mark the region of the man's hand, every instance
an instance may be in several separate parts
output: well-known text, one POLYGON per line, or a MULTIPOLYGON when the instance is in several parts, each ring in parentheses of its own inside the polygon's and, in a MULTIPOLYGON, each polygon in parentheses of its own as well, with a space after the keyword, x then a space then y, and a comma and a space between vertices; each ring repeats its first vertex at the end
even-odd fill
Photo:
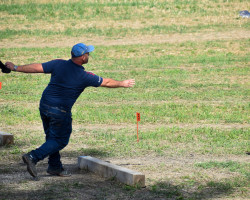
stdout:
POLYGON ((128 88, 129 87, 133 87, 135 84, 135 80, 133 79, 121 81, 115 81, 117 80, 103 78, 103 83, 102 81, 101 87, 115 88, 122 87, 128 88))
POLYGON ((127 87, 125 88, 129 87, 133 87, 135 84, 135 80, 133 79, 129 79, 131 80, 126 80, 122 81, 123 83, 123 87, 127 87))
POLYGON ((0 68, 2 71, 2 73, 9 73, 12 71, 8 68, 0 61, 0 68))
POLYGON ((5 66, 12 71, 14 70, 14 66, 16 66, 11 62, 7 62, 6 61, 5 66))

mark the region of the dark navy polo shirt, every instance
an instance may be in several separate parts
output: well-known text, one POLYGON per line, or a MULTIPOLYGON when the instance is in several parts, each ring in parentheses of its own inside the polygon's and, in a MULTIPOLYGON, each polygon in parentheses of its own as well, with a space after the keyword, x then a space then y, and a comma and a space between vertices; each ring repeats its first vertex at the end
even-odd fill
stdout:
POLYGON ((42 95, 41 102, 42 103, 52 106, 61 107, 65 108, 67 111, 70 111, 75 102, 80 95, 84 90, 88 86, 98 87, 102 84, 103 78, 94 74, 90 72, 85 71, 84 67, 76 64, 71 60, 53 60, 42 64, 43 69, 45 73, 51 73, 51 79, 48 85, 44 91, 42 95))

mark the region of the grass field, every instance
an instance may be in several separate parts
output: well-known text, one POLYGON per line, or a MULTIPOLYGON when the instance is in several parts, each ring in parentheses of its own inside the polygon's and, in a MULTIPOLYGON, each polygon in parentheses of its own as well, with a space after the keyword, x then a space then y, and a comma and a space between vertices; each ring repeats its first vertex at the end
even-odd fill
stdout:
POLYGON ((0 147, 0 193, 2 199, 248 199, 249 195, 249 137, 250 55, 250 21, 239 17, 239 10, 250 10, 250 3, 246 0, 154 0, 98 0, 94 1, 40 0, 0 0, 0 58, 3 62, 10 61, 18 65, 45 62, 55 58, 69 59, 72 46, 79 42, 93 44, 95 48, 86 69, 106 78, 121 80, 133 77, 136 81, 135 87, 127 89, 87 88, 77 101, 73 108, 73 132, 69 144, 62 152, 62 160, 73 172, 73 177, 64 179, 45 176, 46 168, 46 160, 38 164, 38 170, 42 176, 40 181, 36 182, 30 179, 25 168, 21 163, 21 155, 41 145, 45 141, 38 109, 40 97, 50 79, 49 75, 42 74, 0 73, 0 81, 2 85, 0 92, 0 131, 14 133, 15 145, 0 147), (123 185, 112 180, 108 180, 86 172, 79 172, 76 167, 77 156, 90 155, 146 174, 146 188, 140 188, 123 185), (139 144, 136 137, 136 112, 141 112, 141 121, 139 125, 139 144))

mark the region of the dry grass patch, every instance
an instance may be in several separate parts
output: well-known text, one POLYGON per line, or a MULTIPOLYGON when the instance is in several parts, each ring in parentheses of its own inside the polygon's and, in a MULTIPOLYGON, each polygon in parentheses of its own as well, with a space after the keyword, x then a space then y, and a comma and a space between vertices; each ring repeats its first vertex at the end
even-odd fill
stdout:
MULTIPOLYGON (((240 28, 243 23, 245 23, 247 19, 236 19, 236 16, 232 17, 233 16, 203 16, 198 18, 176 17, 163 17, 155 19, 153 18, 149 19, 145 19, 121 20, 99 19, 101 20, 56 20, 52 23, 48 21, 40 20, 32 21, 32 23, 28 21, 25 15, 15 15, 7 14, 7 12, 3 12, 1 16, 2 20, 2 24, 0 30, 10 29, 15 30, 33 30, 60 31, 64 31, 69 28, 81 29, 94 28, 101 29, 112 28, 116 29, 121 28, 142 29, 147 27, 151 27, 156 25, 161 26, 169 26, 173 25, 180 26, 185 26, 190 27, 200 25, 200 26, 205 25, 209 26, 213 24, 237 24, 240 28), (5 23, 6 20, 11 20, 11 23, 5 23)), ((110 12, 115 12, 113 11, 107 11, 110 12)), ((137 13, 139 11, 134 11, 137 13)))
POLYGON ((109 46, 116 45, 130 45, 139 44, 143 45, 148 44, 173 43, 180 43, 190 41, 195 42, 199 42, 213 40, 230 40, 249 39, 250 31, 242 30, 233 30, 235 31, 221 32, 192 33, 178 34, 180 33, 172 34, 151 35, 135 36, 130 36, 123 38, 107 38, 103 36, 83 36, 75 37, 55 36, 43 38, 39 37, 35 37, 33 36, 28 38, 24 37, 20 37, 13 39, 3 39, 1 42, 2 48, 39 47, 43 48, 44 47, 70 47, 74 44, 80 42, 78 41, 83 41, 88 44, 109 46))
POLYGON ((0 3, 1 4, 25 4, 34 3, 39 4, 37 3, 41 4, 54 3, 65 3, 76 2, 80 2, 80 0, 52 0, 54 1, 50 0, 1 0, 0 3))

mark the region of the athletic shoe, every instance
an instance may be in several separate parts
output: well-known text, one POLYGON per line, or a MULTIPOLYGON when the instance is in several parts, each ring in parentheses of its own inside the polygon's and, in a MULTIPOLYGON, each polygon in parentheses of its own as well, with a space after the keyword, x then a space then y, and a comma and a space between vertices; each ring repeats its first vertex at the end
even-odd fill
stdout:
POLYGON ((36 164, 33 160, 32 155, 29 153, 25 154, 22 156, 23 161, 27 166, 27 170, 30 174, 31 176, 36 177, 37 177, 37 172, 35 164, 36 166, 36 164))
POLYGON ((56 170, 48 169, 47 172, 48 173, 51 175, 64 177, 68 177, 71 176, 71 173, 66 170, 65 171, 62 167, 62 169, 56 170))

